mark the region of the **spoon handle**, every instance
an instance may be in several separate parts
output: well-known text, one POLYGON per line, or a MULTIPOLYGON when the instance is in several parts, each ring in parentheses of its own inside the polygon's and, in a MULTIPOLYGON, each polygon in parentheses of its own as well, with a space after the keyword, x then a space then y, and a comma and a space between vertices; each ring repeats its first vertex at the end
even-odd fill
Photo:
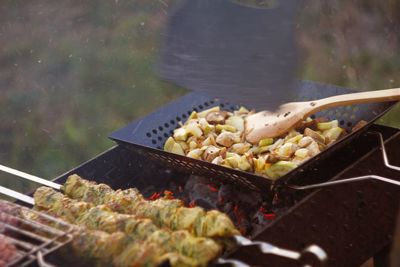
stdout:
POLYGON ((391 89, 372 91, 364 92, 348 94, 334 96, 314 101, 310 101, 311 108, 310 113, 314 113, 324 109, 340 106, 368 103, 376 102, 399 101, 400 99, 400 88, 391 89))

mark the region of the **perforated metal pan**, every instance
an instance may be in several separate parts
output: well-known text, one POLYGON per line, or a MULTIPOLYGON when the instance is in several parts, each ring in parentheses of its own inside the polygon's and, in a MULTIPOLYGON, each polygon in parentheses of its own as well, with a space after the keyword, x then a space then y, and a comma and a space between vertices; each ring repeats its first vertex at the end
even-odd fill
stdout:
MULTIPOLYGON (((200 111, 218 105, 225 110, 233 110, 239 108, 237 104, 232 104, 219 99, 212 99, 197 93, 190 93, 173 102, 111 134, 110 138, 120 144, 136 151, 144 156, 166 162, 175 168, 191 173, 202 175, 212 176, 225 182, 232 183, 259 191, 271 190, 277 184, 284 182, 306 168, 313 162, 318 161, 325 157, 338 148, 345 145, 364 131, 376 120, 392 108, 397 102, 375 103, 341 107, 320 112, 315 115, 325 117, 331 120, 336 119, 340 121, 340 126, 346 129, 350 134, 300 166, 274 182, 264 177, 249 173, 220 166, 207 162, 169 153, 162 150, 164 143, 168 137, 172 135, 174 129, 178 127, 178 121, 185 121, 193 110, 200 111), (368 122, 365 126, 354 132, 350 132, 352 128, 360 119, 368 122)), ((341 94, 352 93, 350 89, 307 81, 297 83, 297 91, 296 98, 292 101, 301 101, 318 99, 341 94)))

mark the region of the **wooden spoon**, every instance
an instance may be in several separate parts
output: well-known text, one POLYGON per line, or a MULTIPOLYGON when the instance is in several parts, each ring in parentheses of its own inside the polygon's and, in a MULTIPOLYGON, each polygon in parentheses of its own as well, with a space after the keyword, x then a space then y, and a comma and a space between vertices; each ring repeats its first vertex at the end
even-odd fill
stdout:
POLYGON ((264 138, 279 136, 287 132, 299 122, 304 119, 313 114, 324 109, 340 106, 366 103, 375 102, 396 101, 400 100, 400 88, 396 88, 394 89, 389 89, 376 91, 372 91, 356 93, 334 96, 318 100, 302 102, 295 102, 284 104, 275 112, 264 111, 251 115, 246 118, 246 140, 254 144, 264 138))

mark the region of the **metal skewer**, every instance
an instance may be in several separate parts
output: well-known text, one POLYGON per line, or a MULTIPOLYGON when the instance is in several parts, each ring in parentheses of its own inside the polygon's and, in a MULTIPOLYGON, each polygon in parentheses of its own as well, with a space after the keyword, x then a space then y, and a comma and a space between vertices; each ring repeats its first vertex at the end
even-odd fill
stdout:
POLYGON ((18 192, 7 188, 2 186, 0 186, 0 194, 2 194, 13 198, 21 201, 28 204, 33 205, 34 205, 34 200, 33 198, 18 192))
POLYGON ((61 185, 58 184, 48 180, 29 174, 12 168, 2 165, 0 165, 0 171, 2 171, 28 180, 34 182, 50 187, 55 189, 60 190, 61 186, 61 185))

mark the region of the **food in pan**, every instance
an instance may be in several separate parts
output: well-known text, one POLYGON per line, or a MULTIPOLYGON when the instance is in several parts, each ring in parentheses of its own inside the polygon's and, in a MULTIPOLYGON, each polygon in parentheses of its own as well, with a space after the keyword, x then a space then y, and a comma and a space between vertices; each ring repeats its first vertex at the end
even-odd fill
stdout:
MULTIPOLYGON (((221 246, 211 239, 202 237, 196 237, 184 230, 172 232, 165 229, 160 229, 149 219, 139 218, 135 216, 126 214, 121 214, 111 211, 106 205, 95 206, 89 203, 70 199, 50 188, 45 187, 41 187, 34 193, 35 207, 39 210, 45 211, 51 214, 64 219, 71 223, 84 226, 89 229, 96 230, 101 230, 109 233, 120 232, 124 233, 135 243, 140 242, 144 244, 152 244, 164 252, 170 255, 181 255, 185 258, 189 258, 192 266, 202 266, 206 265, 220 254, 221 250, 221 246)), ((182 261, 174 256, 175 260, 182 261)), ((137 249, 135 246, 131 249, 137 249)), ((126 259, 129 255, 124 256, 126 259)))
POLYGON ((17 256, 17 250, 15 246, 3 235, 0 234, 0 267, 7 266, 8 266, 8 264, 15 260, 17 256))
POLYGON ((255 173, 266 177, 272 180, 276 180, 312 157, 316 155, 345 134, 345 130, 340 127, 337 120, 325 121, 321 119, 315 120, 309 118, 283 136, 276 138, 265 138, 256 145, 246 142, 244 134, 246 116, 251 115, 255 111, 250 111, 243 107, 233 112, 221 111, 219 105, 199 113, 193 111, 187 121, 180 127, 174 130, 173 136, 168 138, 164 145, 164 150, 170 152, 192 158, 206 161, 226 167, 255 173))
POLYGON ((161 198, 153 201, 145 199, 138 190, 134 189, 120 190, 114 190, 104 184, 99 184, 83 179, 77 175, 70 175, 61 189, 64 194, 71 198, 97 204, 102 204, 106 205, 114 211, 121 213, 130 214, 140 217, 151 219, 158 227, 166 227, 172 230, 186 230, 197 236, 208 237, 230 237, 240 234, 230 219, 227 215, 216 210, 206 211, 199 207, 187 208, 181 200, 161 198))

